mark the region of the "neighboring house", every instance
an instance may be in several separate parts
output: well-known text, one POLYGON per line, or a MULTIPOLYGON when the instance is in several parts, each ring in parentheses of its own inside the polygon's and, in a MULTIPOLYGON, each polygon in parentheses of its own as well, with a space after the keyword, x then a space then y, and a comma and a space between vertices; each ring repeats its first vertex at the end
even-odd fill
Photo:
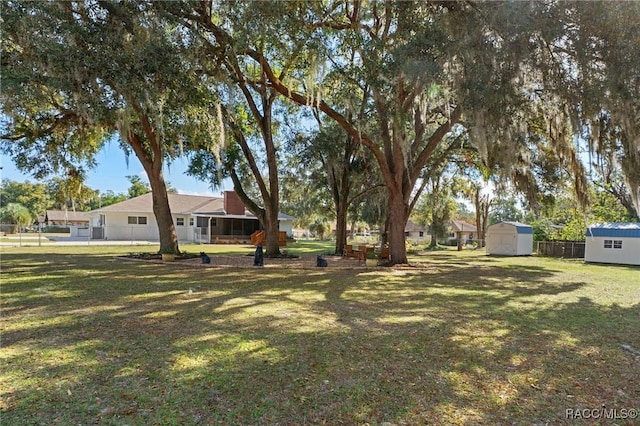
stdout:
POLYGON ((587 229, 585 247, 585 262, 592 262, 635 265, 640 265, 640 222, 635 223, 603 223, 590 225, 587 229))
MULTIPOLYGON (((460 221, 449 221, 447 225, 447 234, 444 240, 438 239, 440 243, 449 244, 453 243, 455 245, 457 241, 461 241, 464 244, 473 239, 476 234, 476 227, 468 223, 460 221)), ((431 242, 431 234, 428 226, 423 226, 415 223, 409 220, 405 228, 405 239, 416 243, 431 242)))
POLYGON ((471 240, 473 240, 477 234, 477 230, 476 226, 463 221, 451 220, 453 221, 449 221, 449 238, 454 239, 458 242, 465 244, 471 240))
POLYGON ((522 255, 531 255, 533 251, 533 228, 528 225, 516 222, 502 222, 489 226, 487 230, 486 243, 486 254, 521 256, 522 255))
POLYGON ((47 210, 44 219, 44 224, 47 226, 65 226, 63 227, 72 226, 88 226, 90 220, 88 212, 65 211, 61 210, 47 210))
POLYGON ((421 243, 430 241, 431 238, 428 227, 417 224, 410 220, 408 220, 405 229, 405 239, 411 241, 415 243, 421 243))
MULTIPOLYGON (((243 203, 234 191, 225 191, 222 197, 195 196, 169 193, 168 196, 177 236, 180 242, 202 242, 206 243, 227 242, 250 242, 251 233, 261 229, 258 219, 246 209, 243 203)), ((102 238, 112 240, 159 240, 159 233, 152 207, 152 194, 148 193, 122 202, 104 207, 90 212, 93 239, 102 238)), ((292 235, 294 217, 279 213, 279 229, 288 235, 292 235)))

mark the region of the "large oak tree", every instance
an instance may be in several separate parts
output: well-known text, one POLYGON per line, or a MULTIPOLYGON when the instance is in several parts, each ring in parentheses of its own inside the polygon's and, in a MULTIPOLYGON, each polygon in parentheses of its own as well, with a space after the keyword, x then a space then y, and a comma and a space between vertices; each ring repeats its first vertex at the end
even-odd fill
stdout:
POLYGON ((179 252, 178 242, 169 205, 163 167, 170 159, 182 154, 183 148, 196 141, 209 140, 216 137, 215 128, 216 120, 211 118, 212 105, 208 102, 210 91, 200 91, 202 79, 191 69, 183 48, 184 34, 164 23, 145 2, 29 2, 9 2, 3 6, 4 36, 2 59, 3 77, 2 110, 7 118, 2 137, 2 150, 13 157, 18 167, 40 177, 53 173, 82 173, 82 168, 94 165, 94 156, 105 142, 115 136, 127 154, 133 153, 139 160, 147 174, 153 194, 153 211, 158 224, 161 250, 179 252))
MULTIPOLYGON (((229 2, 197 1, 193 2, 159 4, 159 8, 170 15, 194 37, 192 47, 198 51, 203 71, 218 82, 212 89, 221 95, 224 122, 231 140, 223 161, 205 152, 196 155, 191 168, 192 173, 215 182, 219 181, 218 171, 222 168, 225 175, 232 179, 236 192, 250 211, 258 218, 266 233, 265 249, 268 256, 280 256, 279 243, 280 181, 279 164, 282 160, 281 148, 282 142, 278 134, 282 98, 277 90, 270 84, 266 69, 246 54, 257 44, 265 51, 278 54, 279 74, 285 76, 300 58, 303 43, 291 36, 294 29, 286 26, 288 20, 280 19, 270 2, 229 2)), ((291 10, 292 5, 281 3, 278 8, 291 10)))
MULTIPOLYGON (((282 73, 274 51, 264 49, 261 43, 255 43, 245 49, 245 55, 264 71, 272 88, 294 102, 320 110, 342 127, 352 137, 368 149, 376 160, 388 192, 390 263, 406 263, 404 228, 415 201, 416 184, 446 135, 462 123, 470 128, 473 141, 486 161, 501 164, 508 174, 519 175, 530 182, 530 171, 518 166, 525 163, 528 144, 526 127, 529 117, 536 113, 535 102, 540 100, 529 93, 542 85, 547 70, 537 70, 538 56, 545 54, 543 37, 553 38, 557 34, 543 34, 532 23, 545 19, 545 9, 534 4, 443 2, 374 2, 366 5, 357 1, 318 3, 289 9, 279 17, 297 24, 287 26, 302 29, 315 53, 305 68, 295 73, 282 73), (327 73, 324 68, 339 72, 354 85, 359 102, 365 102, 367 114, 363 116, 348 115, 349 109, 335 98, 323 96, 327 73), (322 50, 313 45, 318 39, 324 42, 322 50)), ((556 137, 553 144, 570 159, 575 159, 566 137, 556 137)), ((221 43, 234 37, 221 25, 214 28, 221 43)))

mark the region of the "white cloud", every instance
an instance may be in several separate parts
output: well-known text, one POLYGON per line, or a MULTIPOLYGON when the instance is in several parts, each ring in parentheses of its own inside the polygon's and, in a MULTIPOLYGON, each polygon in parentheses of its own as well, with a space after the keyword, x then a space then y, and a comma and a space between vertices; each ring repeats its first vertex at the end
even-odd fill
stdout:
POLYGON ((184 195, 205 196, 211 197, 220 196, 219 194, 215 194, 214 192, 210 191, 191 191, 179 189, 177 189, 178 194, 184 195))

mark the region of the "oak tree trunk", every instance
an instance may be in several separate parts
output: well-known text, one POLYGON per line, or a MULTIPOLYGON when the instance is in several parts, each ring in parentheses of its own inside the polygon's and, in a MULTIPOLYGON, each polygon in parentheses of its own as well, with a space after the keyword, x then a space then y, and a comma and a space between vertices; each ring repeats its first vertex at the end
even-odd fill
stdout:
POLYGON ((179 253, 179 244, 170 208, 166 185, 162 173, 153 173, 147 170, 152 193, 153 212, 158 226, 161 252, 170 252, 179 253))
POLYGON ((263 223, 266 238, 265 245, 265 255, 268 257, 276 257, 280 255, 279 242, 279 233, 278 210, 271 207, 265 208, 265 219, 263 223))
POLYGON ((390 209, 389 213, 388 232, 388 237, 390 252, 390 263, 394 265, 399 264, 404 264, 408 263, 406 250, 405 237, 405 230, 408 217, 409 205, 402 195, 402 193, 394 193, 394 191, 389 191, 389 205, 390 209))
POLYGON ((340 199, 336 201, 336 240, 335 255, 343 255, 345 247, 347 238, 347 214, 348 204, 346 199, 340 199))

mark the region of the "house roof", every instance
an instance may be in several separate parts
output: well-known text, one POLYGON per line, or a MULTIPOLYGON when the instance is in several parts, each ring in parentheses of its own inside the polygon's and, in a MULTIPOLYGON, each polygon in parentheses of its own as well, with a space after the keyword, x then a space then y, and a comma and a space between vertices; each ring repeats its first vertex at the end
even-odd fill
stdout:
POLYGON ((635 223, 598 223, 590 225, 587 229, 586 237, 602 237, 635 238, 640 238, 640 221, 635 223))
POLYGON ((427 231, 428 228, 425 226, 419 225, 410 220, 408 220, 406 225, 405 228, 405 232, 414 232, 427 231))
POLYGON ((80 222, 89 222, 88 212, 67 211, 61 210, 47 210, 44 220, 47 221, 57 221, 80 222))
POLYGON ((453 220, 449 222, 451 227, 455 232, 468 232, 473 233, 477 232, 477 230, 476 226, 463 221, 457 221, 453 220))
MULTIPOLYGON (((187 195, 170 193, 168 195, 171 211, 175 214, 187 214, 199 211, 214 211, 218 210, 223 211, 222 198, 187 195), (214 202, 219 200, 219 205, 214 206, 214 202)), ((97 209, 91 212, 115 212, 138 213, 153 213, 152 197, 152 193, 148 193, 143 195, 114 204, 97 209)))
MULTIPOLYGON (((171 193, 168 194, 169 203, 172 214, 236 218, 254 218, 256 217, 245 208, 245 215, 227 215, 224 209, 224 201, 223 197, 217 197, 199 196, 171 193)), ((130 213, 144 213, 153 214, 152 199, 152 193, 149 193, 92 211, 91 213, 107 213, 111 212, 130 213)), ((290 220, 295 217, 280 212, 279 219, 290 220)))

